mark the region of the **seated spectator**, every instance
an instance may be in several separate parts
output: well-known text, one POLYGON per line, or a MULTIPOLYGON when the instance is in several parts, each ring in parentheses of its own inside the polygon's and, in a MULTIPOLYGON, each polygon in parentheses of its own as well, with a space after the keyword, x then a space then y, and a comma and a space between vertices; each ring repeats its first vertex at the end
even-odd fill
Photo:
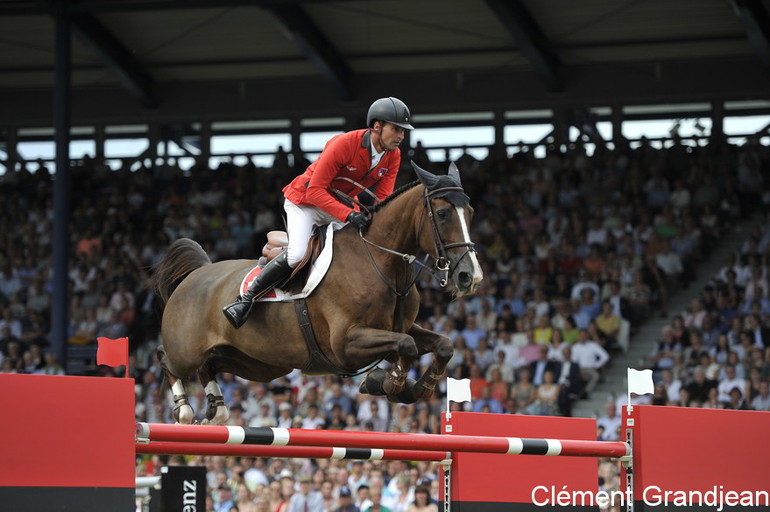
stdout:
POLYGON ((655 370, 671 369, 674 365, 674 360, 676 355, 681 355, 682 348, 674 338, 672 326, 665 326, 662 331, 661 339, 659 340, 655 349, 651 355, 650 359, 654 365, 655 370))
POLYGON ((548 317, 544 315, 537 318, 537 328, 536 326, 533 333, 535 342, 539 345, 547 345, 551 342, 551 338, 553 333, 553 328, 550 326, 548 317))
POLYGON ((565 317, 565 326, 562 330, 562 334, 564 341, 568 344, 573 344, 578 341, 580 329, 577 326, 572 316, 565 317))
POLYGON ((560 410, 563 416, 571 416, 571 410, 573 402, 577 400, 583 393, 583 381, 579 367, 576 363, 572 362, 572 349, 570 345, 566 344, 563 350, 563 361, 560 366, 560 370, 556 380, 560 387, 559 402, 560 410))
POLYGON ((602 304, 602 313, 596 318, 595 323, 600 335, 605 340, 604 347, 613 350, 618 348, 618 336, 620 332, 621 318, 614 313, 612 305, 607 299, 602 304))
POLYGON ((530 405, 533 403, 536 397, 535 387, 531 381, 529 368, 523 367, 517 372, 518 376, 517 382, 511 387, 511 392, 510 396, 515 402, 518 409, 523 411, 530 405))
POLYGON ((619 441, 620 428, 622 424, 622 417, 618 412, 615 402, 609 401, 605 408, 605 414, 596 419, 597 426, 604 428, 603 429, 603 440, 608 441, 619 441))
POLYGON ((682 387, 682 382, 674 377, 674 374, 671 369, 666 369, 661 372, 661 379, 659 383, 664 389, 666 396, 665 395, 666 404, 671 403, 678 403, 679 399, 679 392, 682 387))
POLYGON ((751 408, 757 411, 770 411, 770 385, 767 380, 760 383, 759 394, 755 396, 751 402, 751 408))
POLYGON ((581 372, 581 376, 585 384, 585 393, 588 394, 592 392, 598 384, 601 375, 600 371, 609 360, 609 354, 594 340, 588 340, 588 333, 585 329, 581 329, 578 342, 573 345, 572 350, 572 361, 578 364, 581 372))
POLYGON ((472 363, 470 366, 470 376, 469 374, 471 395, 474 400, 481 397, 482 389, 488 386, 488 382, 483 376, 480 365, 476 363, 472 363))
POLYGON ((489 384, 488 386, 490 397, 495 399, 502 404, 508 398, 509 394, 510 383, 503 380, 502 377, 502 373, 500 368, 492 368, 490 375, 489 384))
MULTIPOLYGON (((492 396, 491 388, 489 386, 482 388, 480 397, 472 402, 472 412, 486 412, 499 414, 503 413, 503 409, 501 401, 492 396)), ((504 395, 507 400, 507 393, 504 395)))
POLYGON ((684 319, 684 323, 685 327, 690 328, 701 329, 703 325, 703 321, 707 314, 700 299, 696 298, 692 300, 684 319))
POLYGON ((548 356, 550 348, 546 345, 541 345, 539 348, 539 353, 537 359, 529 364, 530 373, 533 385, 538 386, 542 385, 544 381, 544 374, 549 371, 558 375, 559 363, 548 359, 548 356))
POLYGON ((720 403, 725 404, 731 403, 735 400, 731 395, 732 390, 736 387, 739 391, 741 400, 744 396, 748 396, 748 388, 746 380, 737 377, 736 374, 735 367, 729 364, 725 366, 725 378, 720 381, 717 387, 718 395, 717 399, 720 403))
MULTIPOLYGON (((492 371, 497 370, 500 374, 500 379, 508 385, 512 384, 514 380, 514 369, 521 365, 520 364, 516 365, 508 362, 509 352, 503 347, 498 347, 495 351, 496 361, 488 367, 485 376, 488 381, 492 382, 492 371)), ((509 345, 508 348, 515 349, 515 353, 511 357, 518 359, 518 348, 509 345)))
POLYGON ((745 396, 739 387, 735 387, 729 392, 730 401, 724 404, 724 409, 743 410, 749 410, 743 397, 745 396))
POLYGON ((558 402, 560 388, 554 379, 554 372, 549 370, 543 374, 543 383, 535 388, 535 398, 533 402, 529 407, 525 408, 525 413, 546 416, 552 416, 557 415, 559 411, 558 402))

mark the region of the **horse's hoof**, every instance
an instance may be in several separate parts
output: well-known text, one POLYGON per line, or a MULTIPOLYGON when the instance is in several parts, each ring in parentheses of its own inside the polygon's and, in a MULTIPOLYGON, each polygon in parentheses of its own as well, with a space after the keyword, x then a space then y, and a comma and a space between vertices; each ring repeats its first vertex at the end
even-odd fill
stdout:
POLYGON ((414 389, 415 381, 412 379, 406 379, 405 383, 402 390, 395 394, 388 394, 387 397, 388 401, 392 403, 409 404, 413 403, 417 401, 419 397, 415 396, 414 389))
POLYGON ((177 410, 175 415, 176 419, 179 424, 192 424, 194 420, 194 412, 191 406, 187 405, 181 405, 177 410))
POLYGON ((361 382, 359 386, 359 393, 378 396, 384 394, 383 389, 383 381, 385 380, 386 374, 385 370, 381 368, 376 368, 369 372, 361 382))

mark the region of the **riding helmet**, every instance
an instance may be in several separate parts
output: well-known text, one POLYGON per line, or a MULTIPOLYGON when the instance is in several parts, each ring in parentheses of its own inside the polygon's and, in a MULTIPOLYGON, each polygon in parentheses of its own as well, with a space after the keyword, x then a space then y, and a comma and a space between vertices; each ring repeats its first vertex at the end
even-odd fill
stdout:
POLYGON ((381 98, 373 102, 369 109, 367 116, 367 126, 372 127, 373 123, 378 120, 388 122, 409 130, 414 129, 410 123, 411 119, 411 115, 408 106, 400 100, 394 97, 387 98, 381 98))

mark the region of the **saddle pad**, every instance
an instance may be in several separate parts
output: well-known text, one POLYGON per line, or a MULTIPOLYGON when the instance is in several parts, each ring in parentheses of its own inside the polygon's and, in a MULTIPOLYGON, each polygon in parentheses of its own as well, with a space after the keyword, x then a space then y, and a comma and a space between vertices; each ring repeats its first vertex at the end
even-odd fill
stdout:
MULTIPOLYGON (((317 259, 312 263, 308 278, 302 290, 298 293, 294 294, 275 288, 267 293, 262 297, 256 300, 256 302, 290 302, 296 299, 304 298, 310 295, 320 283, 328 270, 332 260, 333 250, 333 232, 342 228, 345 224, 338 222, 333 222, 327 225, 326 232, 326 242, 317 259)), ((239 290, 241 295, 245 294, 253 281, 262 270, 262 267, 257 266, 251 269, 242 280, 239 290)))

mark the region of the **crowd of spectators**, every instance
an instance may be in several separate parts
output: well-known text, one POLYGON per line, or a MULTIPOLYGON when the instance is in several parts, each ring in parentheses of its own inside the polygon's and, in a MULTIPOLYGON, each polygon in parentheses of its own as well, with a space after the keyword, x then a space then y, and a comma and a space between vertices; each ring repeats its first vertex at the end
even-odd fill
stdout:
MULTIPOLYGON (((736 256, 704 291, 695 291, 691 311, 669 311, 669 293, 691 286, 699 262, 708 257, 726 229, 769 202, 763 173, 770 163, 770 151, 753 140, 740 147, 724 144, 690 146, 673 139, 663 150, 643 141, 637 149, 600 147, 589 157, 580 143, 537 159, 527 146, 517 147, 512 157, 477 160, 466 152, 457 162, 476 212, 472 232, 486 278, 476 296, 452 300, 425 274, 418 281, 422 301, 417 322, 452 339, 456 348, 447 375, 471 380, 472 404, 454 404, 478 412, 570 415, 573 402, 594 391, 614 353, 623 349, 631 332, 652 315, 672 318, 650 360, 658 382, 653 404, 767 409, 770 366, 770 302, 766 277, 770 223, 757 227, 736 256)), ((299 170, 280 158, 271 169, 225 162, 214 169, 199 165, 182 172, 171 158, 160 163, 128 161, 116 172, 87 158, 73 167, 73 211, 71 229, 69 344, 92 345, 97 336, 129 337, 137 396, 137 420, 171 422, 168 394, 153 349, 160 341, 155 300, 143 284, 172 239, 192 237, 216 260, 258 256, 267 231, 280 227, 280 190, 299 170)), ((0 372, 63 373, 63 365, 50 350, 49 320, 51 303, 52 179, 42 166, 32 162, 0 178, 5 201, 0 207, 0 372)), ((275 510, 281 501, 288 507, 306 490, 320 493, 326 511, 351 493, 353 502, 378 498, 393 511, 406 511, 417 489, 426 489, 434 500, 436 468, 429 464, 367 463, 218 458, 184 460, 177 457, 167 462, 207 464, 214 510, 225 510, 229 502, 239 502, 238 510, 275 510)), ((228 374, 218 376, 235 424, 438 433, 444 384, 432 399, 406 406, 357 394, 357 379, 306 376, 296 372, 268 383, 250 383, 228 374)), ((447 162, 429 162, 423 152, 408 155, 430 170, 445 172, 447 162)), ((203 390, 193 384, 191 404, 199 415, 205 410, 203 390)), ((157 472, 158 458, 143 460, 139 472, 157 472)), ((427 355, 410 371, 417 376, 431 361, 427 355)), ((608 423, 599 434, 611 439, 614 428, 608 423)), ((399 181, 412 180, 406 161, 399 181)), ((99 373, 112 376, 112 369, 99 367, 99 373)))

